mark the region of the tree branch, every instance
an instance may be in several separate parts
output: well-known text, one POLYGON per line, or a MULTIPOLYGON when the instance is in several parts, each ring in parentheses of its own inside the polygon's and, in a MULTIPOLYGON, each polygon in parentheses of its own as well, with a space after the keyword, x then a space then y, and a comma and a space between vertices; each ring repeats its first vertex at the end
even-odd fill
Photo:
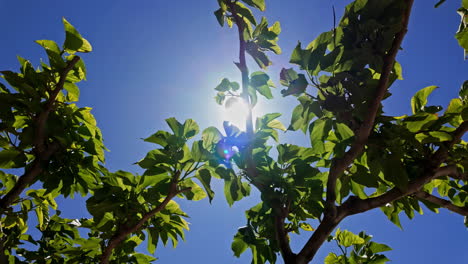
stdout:
POLYGON ((30 165, 26 167, 25 172, 18 180, 13 188, 5 195, 0 200, 0 214, 12 204, 22 192, 26 188, 31 184, 32 184, 38 175, 43 172, 43 164, 48 162, 51 156, 59 149, 59 143, 54 143, 47 145, 47 139, 45 129, 47 120, 51 111, 53 110, 54 104, 59 93, 62 90, 68 74, 80 59, 80 56, 75 56, 60 73, 60 76, 55 88, 50 95, 44 106, 43 111, 34 120, 34 127, 35 125, 33 144, 34 147, 33 152, 35 156, 34 160, 30 165))
POLYGON ((376 90, 375 94, 368 108, 367 115, 364 120, 364 121, 356 132, 354 142, 342 158, 333 160, 330 170, 327 184, 326 211, 330 210, 332 215, 336 214, 336 209, 335 205, 336 197, 336 182, 338 178, 353 161, 364 149, 365 145, 372 130, 373 129, 376 116, 384 96, 387 90, 390 77, 395 61, 395 59, 405 35, 406 35, 413 2, 413 0, 406 0, 407 7, 403 14, 401 31, 396 34, 391 47, 383 59, 383 65, 381 75, 376 90))
POLYGON ((323 243, 328 237, 338 224, 343 220, 344 216, 338 214, 334 217, 326 216, 306 243, 302 249, 299 253, 296 258, 296 264, 302 264, 309 263, 313 258, 318 250, 322 245, 323 243))
POLYGON ((459 214, 464 216, 468 216, 468 207, 463 207, 457 206, 453 204, 449 201, 435 196, 428 193, 424 191, 419 191, 413 194, 420 199, 425 200, 438 205, 451 211, 459 214))
POLYGON ((276 237, 278 241, 281 253, 285 264, 294 263, 295 259, 295 255, 292 250, 289 243, 288 234, 287 230, 285 228, 285 215, 284 213, 288 214, 288 211, 285 212, 280 212, 278 215, 278 213, 274 216, 274 220, 276 237))
POLYGON ((384 96, 387 90, 390 77, 395 61, 396 56, 400 48, 407 31, 413 0, 406 0, 406 8, 403 14, 401 31, 396 34, 391 47, 383 59, 383 65, 380 78, 373 99, 369 105, 367 115, 355 135, 355 139, 349 150, 345 153, 343 157, 333 160, 330 168, 327 185, 326 202, 324 215, 324 219, 299 253, 297 257, 298 263, 307 263, 311 261, 320 247, 333 230, 347 215, 347 211, 342 206, 337 208, 335 204, 336 200, 336 184, 337 180, 346 169, 363 151, 369 136, 373 129, 376 116, 384 96))
POLYGON ((419 191, 424 185, 432 180, 440 177, 458 173, 457 167, 453 165, 442 167, 432 172, 426 174, 414 180, 410 181, 406 190, 402 191, 396 187, 385 193, 377 197, 370 198, 366 199, 361 199, 355 196, 350 197, 340 206, 340 210, 342 214, 346 215, 346 216, 364 212, 378 207, 381 207, 396 200, 419 191))
POLYGON ((169 192, 165 199, 156 207, 150 211, 144 214, 142 218, 134 225, 130 227, 119 229, 115 235, 110 239, 101 256, 100 260, 102 264, 108 264, 112 253, 113 249, 126 239, 126 237, 132 233, 136 232, 142 228, 145 223, 157 213, 164 209, 169 202, 176 196, 181 193, 191 190, 191 186, 177 191, 177 182, 181 172, 177 172, 174 176, 173 180, 169 188, 169 192))

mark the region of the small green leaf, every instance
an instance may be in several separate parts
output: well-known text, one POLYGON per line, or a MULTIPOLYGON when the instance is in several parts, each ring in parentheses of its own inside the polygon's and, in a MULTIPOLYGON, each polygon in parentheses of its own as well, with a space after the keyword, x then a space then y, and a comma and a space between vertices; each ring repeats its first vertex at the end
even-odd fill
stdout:
POLYGON ((370 242, 369 248, 374 254, 376 253, 388 251, 392 250, 393 249, 388 246, 387 245, 374 242, 370 242))
POLYGON ((72 102, 77 101, 79 100, 80 92, 78 86, 73 83, 67 82, 64 83, 64 88, 67 92, 67 101, 72 102))
POLYGON ((365 240, 357 235, 347 230, 344 230, 339 232, 337 236, 337 241, 338 239, 339 243, 345 247, 349 247, 353 245, 357 245, 365 243, 365 240))
POLYGON ((240 257, 241 254, 248 248, 248 244, 243 241, 242 238, 236 237, 235 237, 231 245, 231 248, 234 253, 234 254, 236 257, 240 257))
POLYGON ((396 75, 398 80, 403 80, 402 67, 400 63, 396 61, 395 60, 394 68, 393 70, 395 74, 396 75))
POLYGON ((324 264, 339 264, 343 262, 341 261, 343 257, 342 256, 338 256, 334 253, 330 252, 326 257, 324 260, 324 264))
POLYGON ((423 111, 424 107, 427 103, 427 97, 437 88, 439 88, 436 86, 430 86, 420 90, 412 97, 411 101, 411 105, 413 114, 423 111))
POLYGON ((304 230, 307 231, 313 231, 315 230, 310 224, 306 223, 302 222, 304 223, 300 223, 299 227, 304 230))
POLYGON ((195 176, 202 184, 208 196, 210 202, 210 204, 214 196, 214 193, 210 186, 211 178, 211 174, 209 170, 207 169, 199 169, 195 175, 195 176))
POLYGON ((64 49, 71 54, 75 53, 76 52, 84 52, 84 53, 92 51, 92 47, 88 41, 82 37, 78 31, 64 18, 63 17, 63 22, 66 34, 66 36, 64 44, 64 49))
POLYGON ((337 136, 342 140, 346 140, 353 137, 354 135, 354 133, 346 124, 342 123, 338 123, 336 124, 337 136))
POLYGON ((225 26, 224 25, 225 18, 224 14, 224 10, 223 12, 222 8, 220 8, 214 12, 214 16, 215 15, 217 20, 221 27, 225 26))
POLYGON ((243 0, 247 5, 258 8, 261 11, 265 11, 265 0, 243 0))

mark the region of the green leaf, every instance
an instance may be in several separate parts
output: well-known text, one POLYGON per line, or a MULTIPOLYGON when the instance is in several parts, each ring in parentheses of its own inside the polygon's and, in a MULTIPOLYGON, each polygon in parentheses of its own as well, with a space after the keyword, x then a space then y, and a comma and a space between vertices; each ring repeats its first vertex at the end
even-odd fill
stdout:
POLYGON ((234 254, 236 257, 240 257, 241 254, 248 248, 248 244, 243 241, 242 238, 236 237, 235 237, 231 245, 231 248, 234 253, 234 254))
POLYGON ((325 151, 325 146, 324 141, 328 134, 331 128, 331 123, 329 119, 318 119, 312 123, 311 126, 310 136, 312 147, 315 153, 320 154, 324 153, 325 151))
POLYGON ((402 67, 400 63, 396 61, 395 62, 393 70, 398 80, 403 80, 402 67))
POLYGON ((64 85, 64 89, 68 92, 67 95, 67 101, 71 102, 78 101, 79 99, 80 91, 78 87, 78 86, 73 83, 67 82, 65 82, 64 85))
POLYGON ((182 136, 183 134, 184 129, 183 125, 179 122, 173 117, 171 118, 166 119, 166 122, 169 126, 173 132, 176 136, 182 136))
POLYGON ((302 229, 306 231, 313 231, 315 230, 310 224, 306 223, 302 222, 304 223, 300 223, 299 226, 302 229))
POLYGON ((193 137, 197 134, 199 133, 199 127, 197 123, 193 120, 192 119, 188 119, 184 122, 183 127, 183 134, 185 138, 185 139, 189 139, 193 137))
MULTIPOLYGON (((226 92, 231 90, 233 91, 237 91, 240 87, 240 85, 236 82, 230 82, 229 79, 225 78, 223 78, 220 83, 216 88, 215 86, 215 90, 222 92, 226 92)), ((224 96, 224 93, 223 94, 224 96)))
POLYGON ((13 149, 5 149, 1 151, 0 152, 0 168, 7 169, 22 167, 24 165, 22 161, 21 163, 21 158, 23 157, 23 153, 17 150, 13 149))
POLYGON ((186 179, 180 183, 182 189, 183 188, 190 187, 191 189, 182 193, 186 196, 188 200, 191 200, 196 201, 201 200, 207 197, 207 193, 197 184, 190 179, 186 179))
POLYGON ((222 138, 223 137, 220 131, 215 127, 210 127, 206 129, 202 132, 202 134, 203 148, 211 152, 215 149, 216 145, 222 138))
POLYGON ((281 92, 283 96, 294 95, 298 95, 304 93, 308 85, 308 83, 304 75, 305 74, 298 74, 292 69, 284 69, 284 67, 280 73, 280 83, 285 86, 289 86, 288 87, 287 89, 283 89, 281 92))
POLYGON ((423 111, 424 107, 427 103, 427 97, 437 88, 439 87, 435 86, 430 86, 420 90, 412 97, 411 101, 411 105, 413 114, 415 114, 423 111))
MULTIPOLYGON (((459 45, 465 50, 465 55, 468 48, 468 27, 465 27, 464 29, 458 32, 457 32, 455 36, 458 41, 459 45)), ((466 55, 465 56, 466 58, 466 55)))
POLYGON ((338 228, 337 233, 337 239, 339 243, 345 247, 349 247, 353 245, 357 245, 365 243, 365 240, 357 235, 347 230, 340 231, 338 228))
POLYGON ((460 88, 459 92, 459 96, 461 100, 465 103, 468 103, 468 80, 464 81, 464 82, 460 88))
POLYGON ((330 252, 326 257, 324 260, 324 264, 341 264, 342 262, 342 256, 338 256, 334 253, 330 252))
POLYGON ((225 26, 224 25, 225 18, 224 14, 224 10, 223 12, 222 8, 220 8, 214 12, 214 16, 215 15, 217 20, 221 27, 225 26))
POLYGON ((146 142, 154 143, 164 147, 168 145, 168 140, 171 135, 169 132, 165 131, 157 131, 156 133, 145 139, 143 140, 146 142))
POLYGON ((460 98, 455 98, 450 101, 449 106, 448 106, 444 115, 450 117, 450 121, 449 122, 452 126, 457 127, 463 122, 463 120, 461 114, 463 111, 464 107, 462 102, 460 98))
POLYGON ((392 182, 398 188, 403 191, 407 190, 408 182, 408 175, 406 169, 403 165, 402 160, 395 155, 392 154, 382 159, 384 176, 385 180, 392 182))
POLYGON ((270 78, 266 73, 259 71, 258 71, 251 74, 250 85, 260 93, 268 99, 272 99, 273 97, 270 87, 270 78))
POLYGON ((251 10, 239 1, 236 1, 235 11, 243 17, 247 19, 248 21, 254 25, 257 25, 257 23, 253 14, 251 10))
POLYGON ((277 119, 270 121, 267 125, 268 127, 281 130, 281 131, 285 131, 287 130, 286 127, 278 120, 277 119))
POLYGON ((84 52, 84 53, 92 51, 92 47, 90 43, 80 35, 80 33, 64 18, 63 17, 63 22, 66 34, 64 45, 64 49, 71 54, 75 53, 76 52, 84 52))
POLYGON ((56 42, 55 42, 51 40, 39 40, 35 41, 45 49, 48 56, 50 65, 54 68, 60 69, 65 68, 66 64, 62 58, 60 49, 56 42))
POLYGON ((209 170, 207 169, 201 169, 196 172, 195 176, 202 184, 208 196, 210 202, 210 204, 214 196, 214 193, 212 189, 211 188, 210 181, 211 183, 211 174, 209 170))
POLYGON ((263 69, 265 69, 272 64, 268 57, 263 50, 257 43, 250 41, 246 43, 246 52, 250 54, 257 64, 257 65, 263 69))
POLYGON ((354 135, 354 133, 346 124, 342 123, 337 123, 336 126, 337 136, 342 140, 346 140, 353 137, 354 135))
POLYGON ((217 104, 222 105, 226 96, 225 95, 224 93, 220 92, 219 91, 215 97, 214 97, 217 104))
POLYGON ((97 223, 96 228, 98 228, 102 227, 110 221, 113 221, 114 219, 114 217, 112 213, 110 212, 105 212, 101 219, 99 223, 97 223))
POLYGON ((301 42, 298 42, 298 43, 293 51, 289 62, 300 66, 302 70, 303 69, 307 69, 308 65, 308 61, 310 56, 310 54, 307 50, 303 50, 301 47, 301 42))
POLYGON ((246 3, 246 4, 250 6, 255 7, 262 11, 265 11, 266 6, 265 5, 265 0, 244 0, 242 1, 246 3))
POLYGON ((374 254, 376 253, 388 251, 392 250, 393 249, 388 246, 387 245, 374 242, 370 242, 369 248, 374 254))

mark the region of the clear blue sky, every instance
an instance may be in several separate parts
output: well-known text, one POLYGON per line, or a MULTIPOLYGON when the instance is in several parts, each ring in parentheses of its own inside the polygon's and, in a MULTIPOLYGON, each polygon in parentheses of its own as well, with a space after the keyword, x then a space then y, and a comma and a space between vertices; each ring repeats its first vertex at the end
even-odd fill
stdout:
MULTIPOLYGON (((38 65, 39 58, 47 58, 41 47, 32 41, 39 39, 51 39, 61 43, 64 38, 61 16, 65 17, 93 44, 94 52, 83 56, 88 69, 88 81, 81 84, 81 99, 78 105, 94 107, 93 111, 103 132, 106 146, 112 151, 107 154, 107 166, 112 170, 122 169, 134 172, 142 172, 133 163, 143 157, 153 146, 140 140, 158 130, 167 128, 163 119, 174 116, 180 120, 193 117, 202 128, 223 123, 219 108, 212 99, 215 94, 213 89, 222 77, 239 80, 239 75, 232 63, 236 58, 238 48, 236 31, 219 27, 212 13, 218 7, 215 0, 198 1, 194 0, 166 1, 159 0, 115 1, 0 0, 0 22, 2 26, 0 45, 0 69, 18 69, 16 55, 21 55, 38 65)), ((395 115, 410 113, 410 97, 418 90, 431 84, 442 87, 435 91, 429 103, 446 106, 451 98, 456 97, 460 85, 468 77, 468 63, 463 61, 463 53, 453 36, 458 27, 459 17, 455 12, 461 0, 448 1, 438 9, 432 8, 436 1, 416 0, 408 34, 398 59, 403 66, 405 80, 397 83, 391 90, 395 97, 385 102, 385 111, 395 115)), ((463 225, 463 218, 443 210, 438 216, 429 212, 408 222, 402 214, 403 232, 389 222, 379 209, 362 215, 350 217, 342 223, 342 227, 357 232, 365 230, 374 236, 375 241, 387 244, 395 249, 386 255, 396 263, 466 263, 468 256, 468 232, 463 225)), ((179 201, 190 216, 191 230, 186 234, 187 242, 179 244, 177 249, 159 247, 156 253, 160 263, 250 263, 250 255, 246 253, 241 259, 235 259, 229 247, 238 226, 245 225, 244 212, 258 201, 257 193, 229 208, 223 196, 221 181, 215 184, 216 198, 211 206, 207 201, 192 203, 179 201)), ((290 53, 299 39, 304 45, 332 26, 331 4, 335 4, 338 18, 342 13, 344 4, 350 1, 306 0, 267 0, 266 15, 269 21, 280 20, 283 29, 279 43, 284 52, 281 56, 270 56, 274 63, 269 72, 277 84, 279 70, 283 67, 292 67, 288 63, 290 53)), ((281 98, 277 88, 274 101, 261 105, 264 111, 286 113, 283 121, 287 124, 292 108, 297 104, 293 98, 281 98)), ((66 217, 79 218, 85 215, 84 199, 67 200, 60 203, 66 217)), ((310 145, 302 134, 288 133, 282 137, 287 142, 304 145, 310 145)), ((324 245, 313 263, 321 263, 330 250, 339 251, 332 245, 324 245)), ((305 234, 300 237, 293 236, 293 248, 296 252, 309 237, 305 234)))

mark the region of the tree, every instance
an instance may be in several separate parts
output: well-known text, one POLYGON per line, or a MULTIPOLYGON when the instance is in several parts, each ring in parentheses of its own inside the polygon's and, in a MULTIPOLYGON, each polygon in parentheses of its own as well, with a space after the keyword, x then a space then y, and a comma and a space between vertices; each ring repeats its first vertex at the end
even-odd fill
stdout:
MULTIPOLYGON (((166 120, 172 132, 159 131, 144 140, 161 146, 151 151, 137 164, 145 170, 142 176, 123 171, 111 173, 103 166, 105 148, 102 141, 102 135, 88 107, 79 108, 75 103, 79 98, 80 90, 76 84, 87 77, 85 65, 76 53, 90 52, 93 48, 68 21, 63 19, 66 36, 62 49, 52 40, 41 40, 35 41, 44 48, 48 56, 49 64, 42 62, 40 67, 36 69, 24 58, 18 57, 21 68, 19 73, 8 71, 1 72, 10 87, 0 84, 1 120, 0 151, 0 167, 7 170, 0 172, 0 227, 2 231, 0 238, 0 263, 110 263, 148 263, 156 258, 135 251, 135 247, 147 239, 148 251, 153 254, 160 239, 165 245, 170 239, 175 247, 179 238, 184 238, 184 230, 188 230, 188 224, 184 219, 186 215, 172 199, 177 196, 196 201, 208 196, 191 178, 197 178, 202 184, 210 184, 203 168, 212 155, 204 147, 208 147, 204 141, 193 141, 192 148, 186 142, 200 131, 198 126, 191 118, 182 124, 172 117, 166 120), (77 193, 90 198, 85 202, 92 219, 68 219, 60 217, 61 213, 55 199, 60 195, 73 197, 77 193), (36 215, 37 228, 42 235, 38 240, 28 234, 28 217, 33 210, 36 215), (19 177, 13 174, 23 169, 23 174, 19 177), (77 228, 84 229, 81 233, 88 232, 83 238, 77 228), (23 243, 30 243, 34 247, 23 247, 23 243)), ((212 192, 207 194, 212 199, 212 192)))
MULTIPOLYGON (((281 53, 277 40, 281 30, 278 21, 269 26, 266 17, 258 23, 249 6, 264 11, 265 0, 219 1, 215 15, 220 25, 237 26, 239 38, 239 60, 236 65, 241 73, 242 84, 223 79, 217 87, 217 103, 228 105, 239 99, 249 104, 249 114, 244 132, 225 121, 223 133, 213 126, 202 131, 200 140, 193 139, 199 132, 199 126, 190 118, 182 124, 172 117, 166 120, 171 131, 158 131, 144 140, 159 145, 136 164, 145 170, 142 176, 124 171, 110 172, 105 168, 102 135, 89 108, 75 106, 80 93, 76 83, 86 78, 85 64, 75 53, 92 51, 91 46, 68 21, 64 20, 66 38, 62 48, 50 40, 37 41, 46 51, 49 61, 36 70, 28 60, 19 57, 20 72, 2 71, 2 75, 10 86, 0 86, 0 148, 1 179, 0 192, 0 263, 149 263, 156 258, 135 251, 135 247, 147 239, 149 253, 153 254, 160 239, 165 245, 170 239, 175 247, 188 228, 184 213, 173 199, 177 197, 196 201, 214 195, 210 185, 212 178, 223 179, 226 199, 230 205, 249 195, 252 187, 260 190, 262 202, 247 211, 247 225, 238 229, 232 244, 232 250, 237 257, 250 247, 253 263, 275 263, 279 252, 285 263, 309 263, 325 240, 334 240, 342 254, 329 253, 325 263, 384 263, 388 259, 380 253, 391 248, 373 241, 365 232, 354 234, 346 230, 335 229, 346 217, 380 207, 393 223, 400 226, 399 214, 402 210, 412 219, 414 211, 422 212, 421 203, 434 212, 442 207, 467 217, 466 173, 467 147, 462 138, 468 127, 467 119, 468 81, 462 85, 459 98, 453 99, 443 114, 440 106, 427 106, 427 98, 436 86, 423 88, 411 100, 413 114, 397 117, 384 115, 382 101, 390 96, 389 88, 401 75, 401 66, 395 59, 405 36, 412 6, 412 0, 357 0, 348 5, 344 16, 333 29, 320 35, 304 49, 299 42, 290 59, 301 71, 282 69, 280 76, 283 96, 296 96, 299 102, 287 128, 277 120, 279 113, 267 114, 253 122, 252 111, 260 95, 271 100, 273 83, 265 72, 257 71, 250 74, 246 61, 247 52, 264 71, 271 63, 267 52, 281 53), (87 197, 86 205, 92 219, 62 219, 55 199, 60 195, 73 197, 76 193, 87 197), (300 130, 310 135, 311 147, 280 143, 278 131, 300 130), (289 233, 315 231, 299 253, 291 250, 289 233), (37 239, 29 234, 27 221, 33 211, 41 237, 37 239)), ((466 17, 468 2, 462 1, 462 21, 456 37, 463 48, 468 51, 466 17)))
MULTIPOLYGON (((400 226, 399 214, 402 210, 412 219, 414 211, 422 213, 421 203, 433 211, 444 208, 467 217, 468 213, 466 188, 467 144, 461 139, 468 129, 467 114, 468 80, 462 86, 458 98, 452 100, 443 114, 438 114, 443 108, 439 106, 427 106, 427 97, 437 86, 426 87, 415 94, 411 101, 412 114, 398 117, 384 115, 382 101, 390 96, 389 88, 397 79, 401 79, 401 65, 395 60, 406 33, 413 0, 381 1, 354 1, 346 7, 345 15, 333 29, 320 35, 303 50, 300 42, 292 53, 290 62, 298 66, 303 73, 297 73, 293 68, 281 70, 280 83, 288 88, 281 91, 284 96, 296 96, 300 104, 294 109, 289 130, 300 130, 310 134, 312 148, 283 144, 276 144, 277 157, 272 157, 267 139, 271 137, 278 143, 277 129, 286 130, 276 119, 280 114, 270 114, 258 119, 254 128, 250 114, 246 123, 247 144, 233 159, 247 181, 261 192, 262 202, 246 212, 248 225, 238 230, 231 247, 237 257, 248 248, 252 249, 253 263, 276 262, 276 253, 280 252, 285 263, 309 263, 325 240, 336 239, 340 248, 354 246, 354 251, 348 255, 345 249, 341 257, 332 253, 326 258, 325 263, 382 263, 387 259, 377 253, 391 249, 387 246, 370 242, 369 237, 363 233, 356 235, 338 229, 334 237, 329 235, 346 217, 380 207, 394 224, 400 226), (300 252, 294 253, 290 246, 289 232, 299 233, 300 229, 311 231, 310 219, 318 225, 300 252)), ((235 23, 239 34, 239 61, 236 65, 242 74, 242 91, 235 95, 238 87, 225 80, 215 89, 219 91, 216 99, 221 104, 226 96, 240 96, 253 108, 257 101, 257 92, 271 100, 269 76, 262 72, 253 72, 249 78, 245 57, 246 51, 263 70, 271 64, 265 51, 281 52, 276 42, 280 29, 278 22, 269 28, 265 17, 258 24, 250 10, 241 2, 219 0, 219 9, 214 13, 222 27, 226 21, 231 28, 235 23)), ((467 51, 466 30, 468 2, 464 1, 458 11, 463 18, 456 36, 461 46, 467 51)), ((264 1, 242 1, 263 11, 265 7, 264 1)))

